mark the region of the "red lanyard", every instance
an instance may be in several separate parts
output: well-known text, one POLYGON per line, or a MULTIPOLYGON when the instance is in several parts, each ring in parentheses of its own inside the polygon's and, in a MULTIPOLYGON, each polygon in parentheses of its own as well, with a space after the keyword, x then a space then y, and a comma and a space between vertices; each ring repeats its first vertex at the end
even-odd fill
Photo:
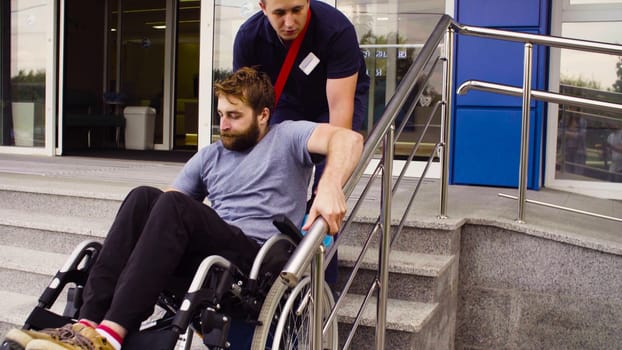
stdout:
POLYGON ((282 92, 290 72, 303 40, 309 25, 311 15, 311 11, 310 6, 307 15, 306 22, 304 27, 300 34, 295 38, 291 45, 289 49, 286 57, 274 87, 275 93, 275 103, 274 108, 277 106, 282 92))

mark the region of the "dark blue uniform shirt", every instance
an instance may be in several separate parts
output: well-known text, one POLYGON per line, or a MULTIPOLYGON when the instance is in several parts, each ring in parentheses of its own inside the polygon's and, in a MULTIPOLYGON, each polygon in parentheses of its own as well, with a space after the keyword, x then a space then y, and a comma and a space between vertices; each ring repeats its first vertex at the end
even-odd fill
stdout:
MULTIPOLYGON (((277 106, 271 117, 271 123, 277 123, 283 120, 308 120, 318 122, 329 122, 328 102, 326 95, 326 80, 349 77, 358 71, 358 77, 354 109, 353 129, 359 130, 366 115, 369 81, 363 55, 359 47, 354 26, 341 12, 329 5, 318 1, 310 0, 311 17, 308 29, 277 106), (299 68, 300 63, 312 52, 319 59, 319 63, 308 75, 299 68)), ((248 19, 240 28, 235 38, 233 67, 234 71, 245 66, 255 66, 268 74, 274 85, 289 49, 278 37, 265 15, 260 11, 248 19)))

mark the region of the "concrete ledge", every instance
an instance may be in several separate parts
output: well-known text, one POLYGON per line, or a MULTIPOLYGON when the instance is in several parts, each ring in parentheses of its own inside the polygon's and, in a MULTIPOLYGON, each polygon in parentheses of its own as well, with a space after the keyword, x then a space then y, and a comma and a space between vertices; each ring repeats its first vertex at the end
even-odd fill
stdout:
MULTIPOLYGON (((392 250, 390 255, 389 268, 390 272, 409 274, 430 277, 439 277, 452 263, 455 256, 415 253, 392 250)), ((340 266, 349 267, 353 267, 361 251, 360 247, 354 247, 342 244, 339 248, 339 254, 340 266)), ((378 263, 378 249, 370 247, 362 261, 361 268, 376 270, 378 263)))
POLYGON ((15 247, 9 247, 0 245, 0 265, 4 268, 28 272, 53 276, 63 265, 69 255, 60 254, 15 247))
POLYGON ((105 238, 112 222, 109 218, 84 218, 69 216, 63 216, 10 209, 0 209, 0 225, 12 226, 19 227, 75 234, 87 235, 105 238))
MULTIPOLYGON (((420 331, 435 313, 438 304, 432 304, 408 301, 388 299, 387 322, 387 329, 408 332, 416 332, 420 331)), ((353 323, 364 299, 362 295, 346 295, 339 314, 339 321, 346 323, 353 323)), ((361 319, 360 324, 364 326, 375 327, 376 323, 376 299, 372 298, 363 313, 361 319)))

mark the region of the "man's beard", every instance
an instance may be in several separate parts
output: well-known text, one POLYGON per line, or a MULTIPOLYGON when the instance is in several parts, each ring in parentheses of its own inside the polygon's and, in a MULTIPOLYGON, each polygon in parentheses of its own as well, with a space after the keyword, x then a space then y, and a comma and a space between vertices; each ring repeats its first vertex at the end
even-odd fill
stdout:
POLYGON ((257 142, 259 135, 259 127, 258 122, 256 117, 247 130, 241 132, 235 133, 225 132, 221 132, 221 139, 223 146, 227 149, 232 151, 236 151, 240 152, 245 151, 255 146, 257 142))

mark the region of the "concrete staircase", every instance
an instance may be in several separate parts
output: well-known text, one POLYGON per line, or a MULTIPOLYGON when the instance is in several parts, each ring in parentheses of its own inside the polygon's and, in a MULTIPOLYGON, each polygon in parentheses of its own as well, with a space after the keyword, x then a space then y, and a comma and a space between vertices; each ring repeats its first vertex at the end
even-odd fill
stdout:
MULTIPOLYGON (((19 183, 19 186, 0 186, 0 279, 3 283, 0 292, 0 337, 10 328, 21 325, 36 303, 38 296, 75 246, 85 239, 103 240, 123 197, 133 185, 129 183, 123 186, 109 184, 105 192, 92 191, 92 184, 76 182, 74 186, 58 187, 54 180, 21 175, 18 182, 14 177, 0 184, 19 183)), ((386 345, 390 349, 453 349, 455 330, 460 230, 419 229, 407 226, 393 250, 390 266, 390 285, 386 345)), ((341 343, 345 340, 361 301, 375 275, 377 256, 377 243, 368 253, 339 315, 341 343)), ((362 221, 355 224, 352 230, 344 236, 345 245, 340 248, 340 282, 341 286, 349 273, 371 224, 362 221)), ((352 344, 351 349, 374 349, 376 306, 374 300, 367 308, 352 344)))

